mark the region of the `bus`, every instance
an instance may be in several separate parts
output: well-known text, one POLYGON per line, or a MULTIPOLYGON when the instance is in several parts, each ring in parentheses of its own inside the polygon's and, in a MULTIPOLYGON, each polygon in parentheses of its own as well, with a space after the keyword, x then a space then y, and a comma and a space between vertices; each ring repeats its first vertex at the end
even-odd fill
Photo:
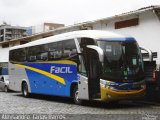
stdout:
POLYGON ((16 91, 21 91, 24 97, 29 97, 30 94, 39 94, 59 96, 68 97, 73 97, 75 104, 81 104, 85 100, 95 100, 107 102, 113 101, 117 101, 129 99, 137 99, 143 97, 145 94, 146 87, 144 79, 144 69, 141 51, 139 46, 135 39, 135 38, 114 33, 108 31, 90 30, 82 30, 80 31, 75 31, 44 38, 21 45, 10 48, 9 55, 9 89, 16 91))

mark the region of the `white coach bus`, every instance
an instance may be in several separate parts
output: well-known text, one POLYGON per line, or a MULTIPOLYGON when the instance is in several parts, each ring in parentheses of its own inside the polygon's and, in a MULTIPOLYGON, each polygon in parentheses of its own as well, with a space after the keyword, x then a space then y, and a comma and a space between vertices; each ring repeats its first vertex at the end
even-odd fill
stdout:
POLYGON ((112 101, 117 101, 125 99, 136 99, 144 96, 145 92, 144 70, 143 65, 142 55, 139 46, 134 38, 129 36, 125 36, 117 34, 111 32, 91 30, 85 30, 81 31, 76 31, 53 36, 34 41, 26 44, 17 46, 10 48, 9 57, 9 76, 10 80, 9 89, 16 91, 22 91, 23 96, 26 97, 33 93, 38 94, 44 94, 58 96, 73 97, 76 104, 81 104, 83 100, 89 100, 112 101))

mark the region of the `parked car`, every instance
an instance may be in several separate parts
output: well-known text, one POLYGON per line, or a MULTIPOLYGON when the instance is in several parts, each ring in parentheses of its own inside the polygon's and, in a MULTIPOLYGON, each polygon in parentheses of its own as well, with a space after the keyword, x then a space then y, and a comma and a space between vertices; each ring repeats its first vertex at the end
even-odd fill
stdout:
POLYGON ((9 84, 8 75, 7 77, 5 76, 0 76, 0 89, 5 92, 8 92, 9 90, 9 84))

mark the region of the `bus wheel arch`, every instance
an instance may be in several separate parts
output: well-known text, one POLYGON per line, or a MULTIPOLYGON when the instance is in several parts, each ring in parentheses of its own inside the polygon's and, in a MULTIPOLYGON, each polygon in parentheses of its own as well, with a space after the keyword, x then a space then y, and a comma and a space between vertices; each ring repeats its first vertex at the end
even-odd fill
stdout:
POLYGON ((28 85, 26 81, 22 81, 21 88, 22 95, 27 98, 28 96, 29 98, 30 93, 29 95, 28 86, 28 85))

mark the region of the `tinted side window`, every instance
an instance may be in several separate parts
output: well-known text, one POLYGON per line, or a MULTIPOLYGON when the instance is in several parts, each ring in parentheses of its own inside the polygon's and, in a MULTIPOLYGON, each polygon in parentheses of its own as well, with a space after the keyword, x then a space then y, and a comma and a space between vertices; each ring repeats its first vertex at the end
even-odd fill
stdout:
POLYGON ((10 63, 12 61, 14 61, 14 53, 13 55, 14 51, 15 50, 11 50, 9 53, 9 59, 10 63))
POLYGON ((36 61, 37 57, 36 59, 36 54, 39 50, 37 46, 32 46, 34 47, 29 47, 28 50, 27 61, 31 62, 36 61))
POLYGON ((38 48, 36 55, 37 53, 36 58, 36 59, 40 61, 44 61, 48 60, 48 45, 44 44, 46 45, 41 45, 37 46, 37 50, 38 48))
POLYGON ((75 42, 74 40, 65 40, 67 41, 63 41, 63 58, 67 58, 75 56, 77 53, 75 42))
POLYGON ((27 51, 26 53, 26 48, 20 48, 22 49, 18 49, 10 51, 10 56, 9 57, 10 61, 15 62, 22 62, 26 61, 26 57, 27 51))
POLYGON ((49 56, 49 60, 54 60, 61 59, 62 55, 62 42, 55 42, 53 43, 49 43, 48 46, 49 56))
POLYGON ((78 64, 79 63, 78 58, 76 45, 74 40, 65 40, 67 41, 63 41, 63 59, 65 59, 73 61, 77 63, 78 64))
POLYGON ((39 45, 37 46, 33 46, 28 48, 28 52, 27 59, 29 62, 39 61, 43 61, 48 60, 48 46, 46 45, 39 45))

